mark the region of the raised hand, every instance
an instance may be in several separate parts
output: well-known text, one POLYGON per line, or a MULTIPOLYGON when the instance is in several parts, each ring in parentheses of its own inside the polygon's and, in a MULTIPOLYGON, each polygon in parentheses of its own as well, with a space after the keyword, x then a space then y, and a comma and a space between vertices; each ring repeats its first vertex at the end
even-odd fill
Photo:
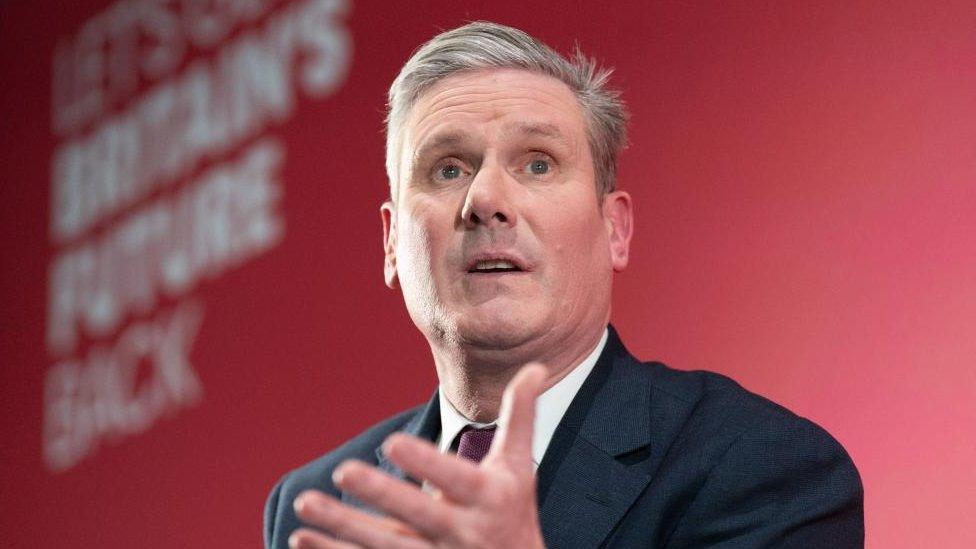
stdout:
POLYGON ((393 434, 384 442, 384 452, 390 460, 414 478, 424 479, 437 490, 428 493, 413 484, 390 476, 363 462, 346 461, 334 470, 333 479, 336 486, 389 516, 378 517, 348 506, 325 494, 312 490, 303 492, 294 502, 296 513, 306 523, 337 535, 339 540, 309 528, 297 529, 289 539, 290 546, 297 548, 463 548, 514 547, 531 549, 544 547, 537 513, 535 472, 532 457, 532 442, 536 400, 547 376, 545 368, 535 363, 521 369, 506 387, 501 406, 498 430, 488 456, 478 465, 449 454, 442 454, 431 443, 403 434, 393 434))

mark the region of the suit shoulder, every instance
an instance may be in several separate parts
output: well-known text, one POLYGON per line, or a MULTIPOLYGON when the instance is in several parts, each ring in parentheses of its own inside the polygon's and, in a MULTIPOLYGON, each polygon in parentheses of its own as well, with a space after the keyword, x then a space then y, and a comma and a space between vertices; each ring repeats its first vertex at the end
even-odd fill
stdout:
POLYGON ((331 471, 346 459, 357 459, 375 464, 377 450, 387 436, 399 430, 422 410, 424 406, 420 406, 401 412, 374 425, 330 452, 313 460, 286 474, 282 480, 285 487, 302 489, 311 488, 324 489, 334 491, 331 481, 331 471))
POLYGON ((373 426, 334 450, 304 465, 285 474, 272 489, 265 503, 264 522, 265 547, 287 547, 287 536, 301 525, 292 508, 292 502, 303 490, 314 489, 339 497, 339 493, 331 479, 333 470, 344 460, 355 458, 371 463, 376 463, 376 450, 389 434, 399 430, 423 409, 422 405, 393 416, 373 426))
POLYGON ((819 425, 745 388, 726 376, 706 371, 681 372, 661 365, 648 364, 655 374, 654 384, 658 399, 677 398, 687 399, 687 414, 671 451, 667 467, 674 477, 695 480, 685 487, 689 490, 675 508, 681 509, 672 538, 677 546, 701 546, 712 544, 726 536, 748 546, 767 546, 788 540, 788 546, 816 547, 829 545, 840 547, 854 547, 863 544, 863 486, 854 462, 839 442, 819 425))
POLYGON ((659 396, 680 400, 695 406, 698 414, 715 415, 715 419, 725 423, 745 421, 753 423, 757 420, 768 418, 788 422, 797 421, 803 419, 786 408, 762 396, 748 390, 729 377, 712 371, 698 370, 688 371, 673 369, 660 362, 646 362, 641 365, 650 373, 652 387, 659 396))
POLYGON ((677 399, 692 407, 691 422, 699 432, 712 434, 711 441, 726 440, 729 444, 740 438, 771 441, 788 440, 801 446, 795 449, 800 452, 810 449, 835 453, 850 461, 849 457, 838 441, 819 425, 760 395, 746 389, 732 379, 722 374, 703 370, 687 371, 673 369, 659 362, 643 363, 651 374, 653 387, 659 398, 677 399))

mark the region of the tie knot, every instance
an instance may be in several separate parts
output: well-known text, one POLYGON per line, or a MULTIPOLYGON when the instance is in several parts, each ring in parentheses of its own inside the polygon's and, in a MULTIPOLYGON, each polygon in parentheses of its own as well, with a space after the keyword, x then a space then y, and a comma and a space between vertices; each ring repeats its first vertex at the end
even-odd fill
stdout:
POLYGON ((462 430, 459 436, 457 455, 479 464, 489 451, 496 428, 494 425, 486 428, 476 428, 469 425, 462 430))

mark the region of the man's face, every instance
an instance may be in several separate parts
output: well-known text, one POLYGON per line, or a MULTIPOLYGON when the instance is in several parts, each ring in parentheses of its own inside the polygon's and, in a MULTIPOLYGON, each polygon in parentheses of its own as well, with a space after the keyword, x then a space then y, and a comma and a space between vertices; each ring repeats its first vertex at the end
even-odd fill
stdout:
POLYGON ((595 187, 594 170, 582 112, 571 90, 558 80, 520 70, 498 69, 456 74, 441 81, 423 94, 411 111, 402 136, 396 201, 383 204, 387 284, 394 288, 398 279, 410 316, 430 340, 447 338, 469 349, 501 350, 530 347, 537 342, 552 344, 575 335, 588 336, 608 321, 612 272, 626 267, 631 225, 630 197, 618 191, 599 199, 595 187))

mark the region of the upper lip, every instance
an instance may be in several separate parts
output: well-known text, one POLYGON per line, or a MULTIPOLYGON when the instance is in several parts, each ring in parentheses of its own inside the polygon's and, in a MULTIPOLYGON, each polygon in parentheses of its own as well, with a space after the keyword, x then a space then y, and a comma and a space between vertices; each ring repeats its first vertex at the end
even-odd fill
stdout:
POLYGON ((485 252, 479 252, 471 255, 467 258, 466 265, 466 271, 470 272, 475 269, 476 265, 480 262, 485 261, 505 261, 511 263, 520 271, 528 271, 529 267, 526 261, 519 255, 508 252, 496 252, 489 251, 485 252))

